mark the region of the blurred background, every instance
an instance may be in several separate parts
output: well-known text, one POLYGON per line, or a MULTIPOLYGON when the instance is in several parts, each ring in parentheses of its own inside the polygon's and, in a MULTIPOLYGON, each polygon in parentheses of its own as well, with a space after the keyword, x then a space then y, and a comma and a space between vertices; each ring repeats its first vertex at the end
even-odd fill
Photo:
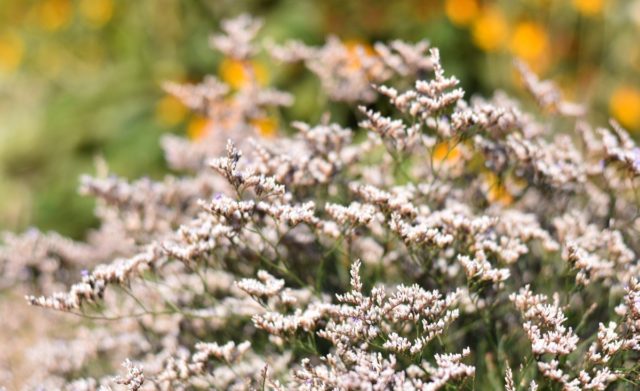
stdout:
MULTIPOLYGON (((114 173, 133 179, 142 176, 161 177, 166 171, 158 141, 161 134, 169 132, 197 138, 204 122, 160 89, 162 81, 199 81, 207 74, 215 74, 230 84, 241 83, 242 74, 207 46, 209 34, 218 31, 219 20, 246 12, 262 18, 266 24, 260 36, 279 42, 292 37, 310 44, 322 44, 329 33, 353 43, 367 46, 378 40, 401 39, 415 41, 426 38, 441 50, 446 71, 459 77, 468 94, 489 94, 498 87, 519 96, 518 79, 511 66, 514 55, 523 58, 541 76, 555 80, 569 99, 590 104, 592 120, 603 126, 611 115, 636 136, 640 136, 640 0, 404 0, 327 0, 314 2, 301 0, 137 0, 0 0, 0 229, 20 230, 33 225, 79 238, 93 224, 92 201, 76 194, 79 174, 93 172, 97 156, 105 159, 114 173)), ((266 82, 294 93, 299 101, 282 115, 281 127, 291 118, 314 121, 319 117, 318 82, 311 73, 285 70, 262 56, 256 65, 266 82)), ((265 134, 272 132, 273 123, 264 123, 265 134)))

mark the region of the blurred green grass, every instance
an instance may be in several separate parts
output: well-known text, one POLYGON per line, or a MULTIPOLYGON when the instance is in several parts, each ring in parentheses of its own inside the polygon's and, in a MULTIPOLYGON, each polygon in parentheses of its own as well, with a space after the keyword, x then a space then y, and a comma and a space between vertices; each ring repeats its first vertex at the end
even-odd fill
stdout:
MULTIPOLYGON (((166 173, 158 140, 162 133, 185 133, 192 118, 168 103, 159 85, 165 80, 196 81, 210 73, 216 73, 221 56, 208 49, 208 36, 217 30, 219 21, 246 11, 265 20, 262 36, 278 41, 293 38, 320 45, 328 34, 364 43, 394 39, 416 41, 425 37, 441 49, 446 70, 459 77, 468 93, 488 94, 498 87, 518 94, 510 64, 514 54, 524 56, 542 75, 556 79, 569 96, 594 106, 591 116, 602 124, 611 113, 633 131, 640 131, 640 48, 636 42, 640 29, 640 1, 592 0, 549 0, 495 1, 459 0, 431 1, 328 1, 280 0, 259 1, 171 0, 32 0, 28 1, 0 0, 0 229, 20 230, 32 225, 80 238, 93 223, 92 201, 76 194, 79 174, 94 172, 94 158, 103 156, 114 173, 130 178, 143 176, 160 177, 166 173)), ((293 69, 278 69, 265 61, 271 82, 296 94, 299 100, 294 107, 283 113, 285 119, 317 120, 321 114, 317 94, 318 83, 310 74, 293 69)), ((353 126, 353 115, 344 107, 334 107, 339 120, 350 120, 353 126)))

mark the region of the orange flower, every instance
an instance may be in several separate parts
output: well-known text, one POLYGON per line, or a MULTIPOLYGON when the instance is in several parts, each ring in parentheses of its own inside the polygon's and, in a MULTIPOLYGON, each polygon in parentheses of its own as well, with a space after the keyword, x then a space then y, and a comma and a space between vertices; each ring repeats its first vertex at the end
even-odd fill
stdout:
POLYGON ((595 16, 602 13, 604 6, 605 0, 573 0, 572 3, 575 9, 580 13, 586 16, 595 16))
POLYGON ((107 23, 112 18, 114 5, 112 0, 82 0, 79 7, 81 13, 87 22, 95 27, 101 27, 107 23))
POLYGON ((497 203, 506 206, 513 204, 513 197, 504 185, 497 176, 492 172, 486 172, 484 175, 484 181, 486 189, 486 194, 487 200, 491 203, 497 203))
POLYGON ((435 166, 440 166, 441 164, 445 164, 452 165, 458 162, 461 158, 461 152, 459 147, 452 141, 445 141, 441 142, 434 146, 432 157, 435 166))
POLYGON ((36 20, 39 26, 48 31, 55 31, 67 26, 71 20, 73 12, 72 4, 70 0, 43 0, 36 5, 34 9, 36 20))
POLYGON ((264 137, 269 138, 274 137, 277 132, 278 125, 277 121, 273 118, 269 117, 261 117, 250 120, 250 124, 254 126, 259 134, 264 137))
POLYGON ((609 106, 610 112, 621 125, 631 130, 640 131, 640 91, 632 87, 620 87, 614 91, 610 99, 609 106))
POLYGON ((518 24, 516 27, 511 39, 511 50, 516 56, 521 58, 529 63, 531 63, 540 58, 549 51, 549 40, 546 32, 542 26, 534 22, 525 21, 518 24))
POLYGON ((200 140, 206 136, 210 132, 212 123, 210 119, 200 116, 194 116, 189 123, 187 129, 187 134, 190 139, 195 140, 200 140))
POLYGON ((478 3, 477 0, 446 0, 444 7, 448 19, 454 24, 460 26, 468 26, 476 17, 479 11, 478 3))
POLYGON ((343 44, 347 50, 347 59, 349 68, 355 70, 360 69, 362 65, 361 57, 359 51, 363 49, 365 56, 374 56, 376 53, 371 45, 363 41, 355 39, 351 40, 345 40, 343 44))
POLYGON ((8 73, 17 69, 21 63, 24 53, 24 45, 21 37, 14 33, 8 32, 0 35, 0 71, 8 73))
POLYGON ((219 74, 222 80, 234 89, 239 89, 250 84, 251 83, 256 82, 261 85, 266 84, 267 78, 267 71, 262 65, 252 61, 242 61, 229 58, 225 58, 219 66, 219 74))
POLYGON ((189 111, 187 107, 184 106, 180 100, 171 95, 166 95, 156 103, 155 117, 160 124, 167 126, 173 126, 184 120, 189 111))
POLYGON ((474 44, 484 51, 495 51, 503 47, 508 37, 508 26, 505 18, 502 12, 496 7, 487 7, 482 9, 478 17, 474 22, 472 28, 472 37, 474 44))

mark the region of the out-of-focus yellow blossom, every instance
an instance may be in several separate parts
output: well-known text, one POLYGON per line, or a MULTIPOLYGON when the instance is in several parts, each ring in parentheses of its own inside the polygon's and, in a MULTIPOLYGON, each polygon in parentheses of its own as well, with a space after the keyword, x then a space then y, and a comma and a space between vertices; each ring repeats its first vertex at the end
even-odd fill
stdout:
POLYGON ((474 44, 484 51, 495 51, 504 46, 508 38, 508 24, 501 10, 495 7, 488 7, 483 9, 475 20, 472 27, 472 37, 474 44))
POLYGON ((209 133, 212 124, 210 119, 200 116, 194 116, 190 121, 187 128, 187 134, 189 138, 196 141, 201 139, 205 137, 209 133))
POLYGON ((158 123, 167 126, 172 126, 177 124, 184 120, 189 111, 178 99, 171 95, 166 95, 157 102, 155 112, 155 117, 158 123))
POLYGON ((442 164, 447 164, 452 165, 457 163, 460 159, 462 155, 460 149, 454 142, 450 141, 444 141, 434 146, 432 156, 434 165, 438 166, 442 164))
POLYGON ((517 23, 511 39, 511 50, 515 55, 529 63, 533 63, 533 60, 539 59, 549 51, 549 39, 547 34, 543 27, 537 23, 528 21, 517 23))
POLYGON ((484 181, 486 189, 486 194, 487 200, 491 203, 497 203, 506 206, 513 204, 513 197, 504 185, 497 176, 492 172, 485 172, 483 176, 484 181))
POLYGON ((234 89, 239 89, 254 81, 261 85, 266 84, 268 75, 266 69, 260 64, 254 61, 242 61, 229 58, 225 58, 219 66, 219 74, 222 80, 234 89))
POLYGON ((103 26, 113 17, 114 5, 112 0, 82 0, 79 7, 80 12, 86 21, 91 25, 98 28, 103 26))
POLYGON ((7 32, 0 35, 0 71, 7 73, 14 71, 18 68, 22 60, 24 53, 24 43, 20 36, 12 32, 7 32))
POLYGON ((42 28, 49 31, 55 31, 67 26, 71 20, 73 13, 73 8, 70 0, 43 0, 36 4, 35 9, 34 8, 37 23, 42 28))
POLYGON ((620 87, 614 91, 610 99, 609 105, 610 111, 614 118, 624 127, 636 131, 640 130, 640 91, 631 87, 620 87))
POLYGON ((352 39, 348 40, 344 40, 343 44, 347 50, 347 60, 349 68, 355 70, 362 68, 362 60, 361 56, 359 52, 362 50, 365 56, 375 56, 376 52, 372 46, 364 41, 356 39, 352 39))
POLYGON ((444 8, 447 16, 451 22, 459 26, 467 26, 472 22, 479 12, 478 1, 476 0, 446 0, 444 8))
POLYGON ((602 13, 605 4, 605 0, 572 0, 572 4, 577 11, 586 16, 595 16, 602 13))
POLYGON ((261 136, 269 138, 274 137, 277 133, 278 124, 275 118, 269 117, 260 117, 251 120, 250 123, 256 128, 258 132, 261 136))

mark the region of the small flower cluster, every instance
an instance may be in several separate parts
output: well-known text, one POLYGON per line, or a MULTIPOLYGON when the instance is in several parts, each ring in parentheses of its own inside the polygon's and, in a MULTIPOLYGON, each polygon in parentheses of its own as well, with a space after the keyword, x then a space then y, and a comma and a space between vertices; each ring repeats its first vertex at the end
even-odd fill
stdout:
POLYGON ((128 359, 123 363, 123 367, 127 370, 127 375, 124 377, 116 377, 115 382, 118 384, 122 384, 126 386, 128 391, 136 391, 140 390, 145 380, 142 368, 136 366, 128 359))
POLYGON ((531 343, 531 347, 534 354, 538 355, 549 354, 556 356, 563 355, 567 355, 575 350, 579 339, 571 328, 567 328, 564 324, 567 320, 559 305, 559 297, 555 295, 553 304, 548 303, 548 298, 543 295, 534 295, 528 286, 524 286, 517 294, 513 293, 510 297, 515 306, 520 312, 524 320, 523 327, 531 343))

